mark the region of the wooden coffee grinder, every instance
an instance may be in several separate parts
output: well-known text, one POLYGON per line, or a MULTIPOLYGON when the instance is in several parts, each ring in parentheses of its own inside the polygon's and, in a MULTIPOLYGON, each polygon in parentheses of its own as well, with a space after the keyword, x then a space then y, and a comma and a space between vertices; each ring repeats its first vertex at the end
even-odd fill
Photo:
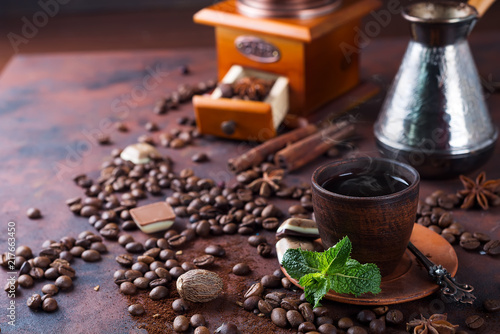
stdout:
POLYGON ((286 92, 277 91, 275 96, 282 100, 285 93, 286 106, 279 104, 278 109, 272 99, 260 102, 220 99, 220 92, 211 97, 196 96, 193 101, 200 132, 229 138, 248 139, 264 128, 269 130, 257 140, 263 141, 276 135, 275 129, 287 112, 302 116, 308 115, 320 106, 346 92, 357 85, 359 81, 359 52, 354 52, 362 18, 381 4, 378 0, 227 0, 203 9, 194 15, 194 22, 215 26, 216 44, 218 59, 218 81, 229 82, 236 76, 226 77, 233 66, 258 73, 267 73, 283 80, 276 80, 281 84, 286 81, 286 92), (348 57, 345 50, 349 50, 348 57), (253 113, 257 117, 250 117, 253 113))

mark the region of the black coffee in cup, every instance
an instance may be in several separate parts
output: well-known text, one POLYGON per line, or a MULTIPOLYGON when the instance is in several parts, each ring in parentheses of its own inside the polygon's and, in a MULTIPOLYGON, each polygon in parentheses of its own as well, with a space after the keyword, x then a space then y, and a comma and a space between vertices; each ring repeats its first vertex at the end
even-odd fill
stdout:
POLYGON ((335 176, 327 180, 321 185, 325 190, 342 195, 356 197, 372 197, 388 195, 394 193, 404 190, 409 186, 409 182, 399 176, 393 175, 384 171, 371 171, 368 173, 364 172, 360 173, 350 172, 335 176))

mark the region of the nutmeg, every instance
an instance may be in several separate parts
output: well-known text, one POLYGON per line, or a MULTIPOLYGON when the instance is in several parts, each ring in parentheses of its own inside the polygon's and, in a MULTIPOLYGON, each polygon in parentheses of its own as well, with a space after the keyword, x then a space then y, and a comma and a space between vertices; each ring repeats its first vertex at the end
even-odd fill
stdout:
POLYGON ((222 291, 223 287, 223 280, 214 272, 202 269, 195 269, 187 272, 178 277, 176 285, 180 297, 191 302, 207 302, 216 298, 217 298, 222 291))

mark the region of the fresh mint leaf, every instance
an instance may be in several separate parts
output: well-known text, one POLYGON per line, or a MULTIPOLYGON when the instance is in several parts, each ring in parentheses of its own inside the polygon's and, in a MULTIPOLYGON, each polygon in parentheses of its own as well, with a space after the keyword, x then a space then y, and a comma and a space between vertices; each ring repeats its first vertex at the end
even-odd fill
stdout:
POLYGON ((331 289, 330 285, 330 281, 325 274, 321 273, 313 273, 304 276, 299 280, 299 284, 304 287, 304 291, 307 301, 315 307, 320 306, 320 301, 327 292, 331 289))
POLYGON ((283 256, 282 265, 286 268, 287 272, 292 278, 299 279, 307 274, 321 272, 319 268, 320 260, 322 253, 315 252, 311 251, 307 251, 300 249, 288 249, 283 256))
POLYGON ((288 249, 283 256, 282 263, 283 266, 291 277, 299 280, 299 284, 304 288, 306 299, 315 306, 318 306, 320 301, 331 288, 338 293, 349 293, 357 296, 361 294, 370 292, 376 294, 380 292, 381 277, 379 268, 374 264, 361 264, 357 261, 349 257, 352 247, 351 243, 348 237, 344 238, 324 252, 315 252, 298 249, 288 249))
POLYGON ((352 247, 350 241, 347 237, 342 238, 335 246, 330 248, 324 252, 321 258, 325 263, 321 265, 322 271, 324 273, 330 274, 334 274, 342 271, 349 257, 352 247))
POLYGON ((378 267, 374 264, 370 263, 361 265, 357 260, 349 259, 346 264, 343 272, 336 274, 331 288, 338 293, 349 293, 357 296, 364 293, 371 292, 374 294, 380 293, 381 276, 378 267))

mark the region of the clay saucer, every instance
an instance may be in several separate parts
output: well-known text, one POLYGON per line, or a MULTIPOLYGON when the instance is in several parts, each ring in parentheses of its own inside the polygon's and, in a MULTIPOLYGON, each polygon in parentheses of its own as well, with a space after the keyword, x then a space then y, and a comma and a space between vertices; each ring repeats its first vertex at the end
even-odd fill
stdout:
MULTIPOLYGON (((381 284, 381 291, 378 295, 366 294, 357 297, 349 294, 337 294, 332 290, 328 292, 325 298, 331 300, 350 304, 363 305, 386 305, 402 303, 423 298, 439 290, 441 287, 431 280, 426 269, 422 266, 410 251, 407 249, 400 263, 393 273, 383 278, 381 284)), ((410 240, 416 247, 432 261, 437 264, 441 264, 453 277, 456 273, 458 268, 458 260, 454 249, 445 239, 438 234, 421 225, 415 224, 413 230, 410 240)), ((282 266, 283 273, 297 286, 301 288, 297 280, 291 278, 282 266)))

